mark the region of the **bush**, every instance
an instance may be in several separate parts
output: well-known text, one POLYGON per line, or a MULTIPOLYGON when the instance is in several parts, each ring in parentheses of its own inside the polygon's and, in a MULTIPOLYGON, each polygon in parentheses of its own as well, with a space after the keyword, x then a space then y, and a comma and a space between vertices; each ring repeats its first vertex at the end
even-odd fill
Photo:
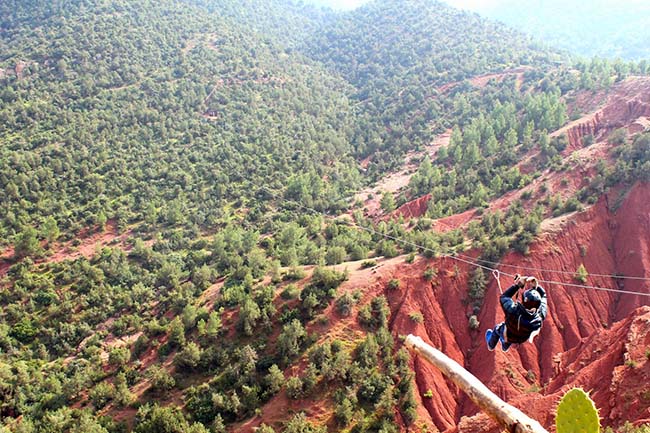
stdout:
POLYGON ((389 310, 386 298, 383 296, 378 296, 380 297, 373 298, 370 305, 366 305, 360 308, 358 318, 361 325, 371 329, 378 329, 383 327, 387 324, 390 311, 389 310))
POLYGON ((620 129, 615 129, 608 137, 608 139, 609 143, 617 145, 621 145, 626 143, 627 141, 627 132, 625 128, 618 128, 620 129))
POLYGON ((175 381, 173 377, 162 367, 157 365, 152 365, 147 371, 147 375, 151 382, 151 389, 156 392, 165 391, 172 389, 175 385, 175 381))
POLYGON ((471 315, 469 319, 469 328, 472 330, 476 330, 480 327, 480 323, 478 320, 476 315, 471 315))
POLYGON ((585 283, 587 282, 588 274, 584 264, 581 264, 576 271, 574 278, 578 281, 584 284, 585 283))
POLYGON ((400 286, 400 281, 397 279, 391 279, 388 283, 388 288, 392 290, 398 289, 400 286))
POLYGON ((326 254, 325 259, 327 265, 335 265, 344 262, 347 255, 345 248, 338 246, 334 246, 329 248, 326 254))
POLYGON ((149 338, 143 332, 138 338, 135 342, 132 348, 132 359, 137 359, 148 349, 150 342, 149 338))
POLYGON ((337 404, 335 411, 335 418, 337 423, 340 427, 344 427, 348 425, 352 420, 354 413, 354 407, 348 398, 344 398, 341 402, 337 404))
POLYGON ((104 407, 109 401, 113 399, 114 394, 114 390, 113 386, 109 384, 104 382, 99 382, 90 392, 89 396, 91 401, 96 409, 100 409, 104 407))
POLYGON ((365 269, 373 267, 377 265, 377 264, 376 260, 364 260, 360 265, 360 269, 365 269))
POLYGON ((476 268, 473 272, 469 282, 469 297, 474 300, 482 300, 484 296, 485 289, 487 282, 484 271, 480 268, 476 268))
POLYGON ((327 426, 316 426, 309 422, 306 417, 304 413, 300 413, 291 418, 287 423, 283 432, 286 433, 327 433, 327 426))
POLYGON ((374 371, 362 381, 357 393, 359 400, 369 403, 374 404, 378 402, 384 392, 389 386, 391 381, 390 377, 385 376, 377 371, 374 371))
POLYGON ((177 353, 174 359, 174 363, 182 370, 194 370, 198 366, 201 359, 201 349, 197 344, 193 342, 189 342, 182 350, 177 353))
POLYGON ((279 391, 285 382, 285 378, 283 373, 275 363, 269 368, 267 376, 264 379, 266 387, 266 392, 269 396, 274 395, 279 391))
POLYGON ((421 312, 411 312, 409 315, 409 317, 413 322, 421 324, 422 322, 423 324, 423 316, 421 312))
POLYGON ((292 399, 296 400, 301 398, 303 394, 303 384, 302 380, 298 377, 295 376, 290 378, 286 382, 286 392, 288 397, 292 399))
POLYGON ((336 310, 339 314, 343 316, 347 316, 350 314, 352 307, 356 302, 353 296, 348 292, 346 292, 340 297, 335 301, 336 310))
POLYGON ((336 270, 320 267, 314 269, 311 281, 311 285, 325 290, 329 290, 337 288, 341 283, 347 279, 347 273, 335 271, 336 270))
POLYGON ((281 295, 282 299, 289 300, 297 299, 299 297, 300 293, 300 289, 294 284, 290 284, 285 287, 285 288, 281 293, 281 295))
POLYGON ((424 272, 423 274, 423 278, 428 281, 430 281, 435 278, 437 277, 438 270, 436 268, 432 267, 427 267, 424 272))
POLYGON ((301 279, 305 277, 306 275, 305 271, 302 268, 294 266, 285 272, 283 276, 283 280, 288 281, 296 281, 301 279))
POLYGON ((118 368, 123 367, 128 362, 130 357, 130 353, 128 349, 124 347, 119 348, 114 348, 110 351, 108 359, 109 364, 118 368))

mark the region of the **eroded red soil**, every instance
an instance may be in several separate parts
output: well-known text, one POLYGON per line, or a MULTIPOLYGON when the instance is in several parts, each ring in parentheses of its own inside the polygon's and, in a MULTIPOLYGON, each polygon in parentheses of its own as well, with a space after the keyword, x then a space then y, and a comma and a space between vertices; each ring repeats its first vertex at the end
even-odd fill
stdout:
MULTIPOLYGON (((381 294, 387 297, 391 310, 390 328, 398 344, 400 335, 416 334, 463 365, 505 400, 514 404, 538 419, 551 431, 553 412, 559 395, 573 385, 591 390, 604 418, 603 424, 616 426, 627 420, 638 422, 650 417, 647 412, 650 403, 646 385, 649 371, 647 350, 650 331, 650 298, 568 286, 562 283, 578 283, 572 276, 582 262, 591 274, 622 274, 650 278, 650 253, 647 241, 650 237, 650 184, 637 184, 627 192, 617 191, 614 195, 625 194, 616 213, 607 206, 619 197, 604 197, 593 207, 557 223, 560 227, 541 236, 532 246, 528 257, 513 253, 506 256, 499 267, 503 272, 533 274, 551 283, 542 283, 549 291, 549 316, 540 335, 533 344, 527 344, 504 353, 500 351, 488 352, 484 342, 484 332, 503 318, 498 302, 498 288, 495 280, 491 278, 486 288, 485 301, 478 315, 480 325, 476 331, 469 328, 469 317, 475 313, 468 299, 468 279, 473 267, 448 257, 433 259, 420 258, 411 264, 401 257, 379 262, 378 267, 360 270, 348 263, 351 278, 340 287, 339 292, 361 290, 363 294, 360 306, 381 294), (423 276, 428 267, 437 268, 437 276, 429 282, 423 276), (388 283, 392 278, 400 281, 399 289, 388 289, 388 283), (567 272, 535 271, 527 268, 541 268, 567 272), (424 320, 419 322, 412 313, 420 313, 424 320)), ((493 424, 452 384, 445 380, 439 372, 421 359, 414 357, 411 362, 416 375, 414 383, 419 404, 417 426, 428 426, 429 431, 449 431, 488 432, 493 424)), ((304 411, 318 423, 332 425, 330 401, 324 389, 319 398, 292 402, 281 392, 262 409, 261 415, 236 426, 232 431, 250 432, 262 423, 279 426, 288 411, 304 411)), ((350 344, 360 341, 364 334, 357 324, 356 310, 349 316, 341 318, 331 306, 324 313, 328 321, 313 326, 310 332, 317 332, 323 339, 338 338, 350 344)), ((586 284, 607 288, 617 288, 650 294, 650 280, 618 280, 612 277, 590 275, 586 284)), ((285 373, 289 376, 301 371, 299 367, 285 373)), ((508 285, 509 277, 504 276, 501 283, 508 285)))

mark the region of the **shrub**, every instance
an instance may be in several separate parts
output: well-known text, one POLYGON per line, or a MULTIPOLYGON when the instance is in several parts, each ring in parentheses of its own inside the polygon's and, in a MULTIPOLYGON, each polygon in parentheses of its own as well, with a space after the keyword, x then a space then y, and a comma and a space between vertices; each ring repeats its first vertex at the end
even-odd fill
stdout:
POLYGON ((302 268, 294 266, 295 267, 292 267, 288 270, 286 272, 283 276, 283 280, 295 281, 304 278, 306 275, 305 271, 302 268))
POLYGON ((114 390, 113 386, 109 384, 104 382, 99 382, 90 392, 89 396, 91 401, 96 409, 100 409, 104 407, 109 401, 113 399, 114 394, 114 390))
POLYGON ((376 260, 364 260, 360 265, 360 269, 365 269, 373 267, 377 265, 377 264, 376 260))
POLYGON ((585 264, 581 264, 576 271, 576 273, 574 276, 575 279, 583 284, 587 282, 588 273, 584 265, 585 264))
POLYGON ((287 300, 291 300, 296 299, 299 297, 300 293, 300 289, 294 284, 288 284, 281 293, 281 295, 282 299, 287 300))
POLYGON ((608 136, 608 140, 611 144, 620 145, 625 144, 627 141, 627 132, 625 128, 618 128, 620 129, 616 129, 608 136))
POLYGON ((130 357, 130 353, 128 349, 124 347, 120 348, 114 348, 110 351, 108 359, 109 364, 119 368, 125 365, 128 361, 130 357))
POLYGON ((428 281, 430 281, 435 278, 437 277, 438 270, 436 268, 432 267, 427 267, 424 272, 423 274, 423 278, 428 281))
POLYGON ((391 279, 388 283, 388 288, 392 290, 398 289, 400 286, 400 281, 397 279, 391 279))
POLYGON ((256 433, 275 433, 275 431, 272 427, 263 423, 256 429, 256 433))
POLYGON ((353 296, 348 292, 347 292, 337 299, 335 304, 337 312, 343 316, 349 316, 352 307, 356 302, 353 296))
POLYGON ((335 411, 335 418, 337 423, 340 427, 344 427, 348 425, 352 420, 354 413, 354 407, 348 398, 344 398, 341 402, 337 404, 335 411))
POLYGON ((341 272, 331 269, 320 267, 314 269, 311 281, 311 285, 318 288, 325 290, 329 290, 336 289, 342 282, 346 280, 348 276, 347 273, 341 272))
POLYGON ((174 359, 174 363, 182 370, 193 370, 198 366, 201 359, 201 349, 197 344, 193 342, 189 342, 186 347, 177 353, 174 359))
POLYGON ((268 373, 265 377, 264 380, 266 387, 266 393, 269 395, 273 395, 277 393, 285 382, 285 378, 283 373, 275 363, 268 369, 268 373))
POLYGON ((473 272, 469 282, 469 297, 474 300, 482 300, 484 296, 484 293, 487 282, 484 271, 480 268, 476 268, 473 272))
POLYGON ((151 387, 153 391, 167 391, 171 389, 175 386, 175 381, 173 377, 163 368, 157 365, 152 365, 147 371, 147 375, 151 382, 151 387))
POLYGON ((334 265, 342 263, 345 260, 347 253, 344 247, 338 246, 334 246, 329 248, 326 254, 325 258, 327 265, 334 265))
POLYGON ((387 324, 389 312, 387 301, 384 296, 378 296, 380 297, 373 298, 370 305, 366 305, 360 308, 358 317, 361 325, 371 329, 378 329, 383 327, 387 324))
POLYGON ((422 313, 418 311, 419 312, 412 312, 409 314, 409 318, 414 322, 419 324, 423 323, 423 317, 422 313))
POLYGON ((469 328, 472 330, 476 330, 479 328, 480 324, 480 323, 478 320, 476 315, 471 315, 469 319, 469 328))
POLYGON ((286 392, 288 397, 292 399, 296 400, 302 397, 303 393, 303 384, 302 380, 298 377, 295 376, 290 378, 286 382, 286 392))
POLYGON ((307 420, 307 418, 304 413, 299 413, 290 420, 287 423, 284 430, 284 433, 327 433, 327 426, 316 426, 307 420))
POLYGON ((150 341, 146 334, 142 333, 135 342, 132 348, 132 359, 137 359, 146 351, 149 346, 150 341))

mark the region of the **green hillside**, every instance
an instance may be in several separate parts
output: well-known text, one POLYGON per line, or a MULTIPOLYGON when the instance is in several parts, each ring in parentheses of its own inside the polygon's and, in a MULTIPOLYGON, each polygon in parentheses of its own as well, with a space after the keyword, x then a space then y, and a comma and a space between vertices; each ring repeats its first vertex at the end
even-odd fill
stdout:
POLYGON ((433 132, 438 132, 453 125, 457 119, 444 116, 447 112, 444 102, 435 97, 439 86, 485 73, 523 65, 547 66, 556 56, 537 47, 524 35, 481 18, 477 15, 459 11, 437 2, 417 0, 374 2, 342 16, 332 28, 324 29, 306 48, 308 54, 338 73, 355 86, 356 92, 353 96, 369 123, 365 130, 368 135, 356 150, 363 156, 386 150, 394 157, 399 153, 419 144, 433 132))
MULTIPOLYGON (((261 432, 392 431, 415 422, 417 410, 407 352, 395 350, 386 296, 378 296, 362 305, 363 292, 338 293, 337 288, 350 274, 326 267, 352 260, 372 268, 376 258, 461 251, 469 244, 483 249, 483 258, 498 259, 510 249, 526 252, 544 217, 574 210, 600 193, 605 183, 627 182, 647 172, 646 135, 629 144, 621 137, 620 165, 614 173, 603 168, 601 178, 576 198, 547 197, 522 217, 520 201, 504 212, 486 213, 465 231, 434 232, 431 220, 475 208, 484 211, 488 201, 529 184, 546 168, 558 171, 570 168, 558 153, 567 146, 566 137, 548 138, 572 116, 566 102, 576 90, 604 91, 630 74, 647 72, 642 65, 595 61, 572 64, 500 25, 425 0, 376 2, 351 13, 331 13, 287 1, 216 1, 38 0, 0 3, 0 406, 1 432, 234 432, 269 402, 282 396, 298 406, 315 402, 329 418, 327 422, 308 419, 300 412, 290 413, 261 432), (374 221, 365 217, 352 195, 402 162, 407 151, 419 149, 446 128, 453 128, 450 144, 433 159, 423 156, 408 188, 380 200, 386 213, 409 199, 431 194, 434 199, 425 216, 408 224, 398 219, 374 221), (361 331, 340 338, 319 334, 330 320, 322 312, 329 307, 361 331), (474 86, 470 77, 521 66, 524 72, 474 86), (523 174, 514 164, 528 154, 538 170, 523 174)), ((476 272, 467 303, 480 310, 485 276, 476 272)))
POLYGON ((353 122, 346 83, 326 73, 322 68, 297 54, 287 54, 283 48, 204 11, 173 2, 135 4, 105 1, 96 6, 73 2, 65 7, 68 19, 44 7, 30 9, 41 25, 34 29, 19 25, 23 11, 3 10, 8 36, 1 64, 7 68, 24 61, 23 79, 4 81, 0 133, 2 160, 6 162, 3 178, 0 233, 6 241, 24 225, 35 225, 52 215, 63 232, 72 232, 105 218, 117 218, 122 228, 134 221, 169 219, 172 224, 184 222, 206 228, 212 226, 227 202, 239 198, 244 206, 262 184, 275 190, 292 172, 339 179, 327 185, 327 205, 338 202, 340 192, 356 183, 348 133, 353 122))

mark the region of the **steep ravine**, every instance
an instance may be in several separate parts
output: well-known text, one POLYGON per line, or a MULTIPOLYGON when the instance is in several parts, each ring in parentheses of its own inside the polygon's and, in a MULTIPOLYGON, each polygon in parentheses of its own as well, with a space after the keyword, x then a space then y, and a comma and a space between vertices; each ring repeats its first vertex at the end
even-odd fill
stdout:
MULTIPOLYGON (((430 261, 421 260, 412 265, 400 265, 390 271, 390 278, 398 277, 402 283, 400 289, 387 293, 393 312, 393 331, 395 335, 417 334, 468 368, 498 394, 509 401, 530 393, 535 394, 564 371, 559 360, 564 352, 578 347, 586 340, 629 316, 640 306, 650 304, 650 298, 548 283, 550 314, 542 332, 534 344, 528 344, 506 353, 488 352, 484 345, 483 335, 486 329, 503 318, 498 303, 498 287, 492 278, 486 291, 484 304, 479 315, 480 327, 476 332, 469 329, 468 318, 472 312, 467 300, 467 275, 471 268, 465 264, 444 258, 430 261), (429 265, 439 269, 437 278, 430 282, 423 278, 424 271, 429 265), (408 314, 420 311, 425 319, 422 324, 413 321, 408 314)), ((555 226, 555 231, 543 234, 531 247, 528 257, 512 253, 503 259, 501 268, 503 272, 536 274, 542 280, 577 283, 572 275, 582 262, 590 273, 610 275, 620 274, 650 277, 650 255, 647 242, 650 236, 650 185, 638 184, 628 191, 616 212, 609 209, 606 203, 618 201, 614 197, 604 198, 588 210, 568 218, 555 226), (561 270, 568 274, 527 271, 523 267, 561 270)), ((462 416, 476 414, 476 408, 454 386, 447 383, 436 370, 417 359, 412 362, 417 375, 416 384, 430 423, 440 430, 454 428, 462 416), (433 397, 423 397, 430 389, 433 397)), ((650 293, 650 282, 641 280, 618 280, 603 276, 589 276, 587 285, 650 293)), ((502 277, 504 289, 510 277, 502 277)), ((595 384, 585 383, 585 388, 593 388, 595 384)))

